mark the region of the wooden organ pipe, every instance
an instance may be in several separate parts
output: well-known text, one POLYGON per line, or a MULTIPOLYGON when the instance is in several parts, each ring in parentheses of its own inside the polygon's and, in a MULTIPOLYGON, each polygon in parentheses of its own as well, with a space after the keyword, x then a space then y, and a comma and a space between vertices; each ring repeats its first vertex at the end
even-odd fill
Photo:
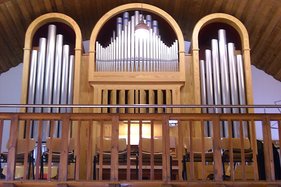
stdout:
POLYGON ((105 46, 101 45, 97 40, 96 45, 96 71, 123 72, 174 72, 179 71, 178 58, 178 42, 176 39, 171 46, 167 46, 161 39, 159 34, 158 21, 152 19, 151 15, 147 15, 145 16, 139 13, 139 11, 135 11, 133 16, 129 17, 129 12, 124 12, 122 17, 118 17, 116 21, 116 37, 114 32, 109 45, 105 46), (135 36, 135 26, 139 23, 140 19, 144 19, 144 22, 148 25, 149 29, 149 34, 148 38, 140 38, 135 36))

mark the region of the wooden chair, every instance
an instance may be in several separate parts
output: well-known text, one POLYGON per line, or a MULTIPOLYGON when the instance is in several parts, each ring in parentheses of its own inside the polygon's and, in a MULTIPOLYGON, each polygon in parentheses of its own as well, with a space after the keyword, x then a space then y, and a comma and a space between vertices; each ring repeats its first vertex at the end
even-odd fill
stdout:
MULTIPOLYGON (((101 151, 102 153, 102 162, 103 166, 110 167, 111 163, 111 151, 112 147, 111 142, 111 138, 103 138, 103 140, 102 149, 101 146, 100 139, 98 136, 97 140, 97 144, 96 149, 97 151, 94 157, 94 161, 93 178, 96 179, 97 179, 97 166, 101 157, 101 151)), ((119 165, 127 165, 127 147, 126 140, 125 138, 122 138, 118 139, 118 161, 119 165)))
MULTIPOLYGON (((203 151, 202 146, 203 142, 201 137, 192 137, 192 143, 193 161, 196 162, 202 162, 202 155, 205 155, 205 162, 213 162, 213 139, 210 137, 204 137, 204 149, 203 151)), ((182 175, 184 180, 187 180, 187 174, 186 163, 191 161, 191 155, 192 157, 190 150, 191 146, 190 145, 190 139, 189 137, 185 137, 183 142, 185 150, 185 153, 183 157, 183 170, 182 175)))
MULTIPOLYGON (((234 167, 238 162, 242 162, 242 152, 241 139, 239 138, 222 138, 221 141, 221 145, 223 152, 222 156, 223 168, 223 172, 225 177, 225 167, 224 165, 227 161, 229 164, 230 160, 230 144, 231 146, 230 141, 232 141, 233 157, 234 167)), ((252 151, 250 142, 248 138, 243 138, 244 149, 245 161, 247 163, 253 162, 253 151, 252 151)))
MULTIPOLYGON (((36 143, 37 142, 33 139, 18 139, 17 142, 16 159, 16 163, 20 163, 23 164, 24 162, 24 156, 26 151, 26 147, 28 144, 27 152, 28 150, 28 174, 27 174, 29 179, 30 177, 30 171, 32 171, 32 176, 34 179, 34 162, 33 151, 35 147, 36 143)), ((8 156, 8 152, 2 152, 0 156, 0 167, 2 172, 2 168, 1 167, 2 163, 7 163, 8 156)), ((9 143, 9 141, 6 146, 8 150, 9 143)))
MULTIPOLYGON (((43 179, 44 169, 44 163, 48 163, 49 153, 50 155, 50 150, 52 150, 52 163, 60 164, 60 154, 62 147, 62 139, 60 138, 47 138, 46 143, 47 151, 43 152, 41 160, 41 167, 40 178, 43 179)), ((76 163, 75 160, 74 150, 75 146, 75 140, 72 138, 69 139, 68 148, 68 164, 72 163, 76 163)), ((74 171, 74 175, 75 177, 75 173, 74 171)))

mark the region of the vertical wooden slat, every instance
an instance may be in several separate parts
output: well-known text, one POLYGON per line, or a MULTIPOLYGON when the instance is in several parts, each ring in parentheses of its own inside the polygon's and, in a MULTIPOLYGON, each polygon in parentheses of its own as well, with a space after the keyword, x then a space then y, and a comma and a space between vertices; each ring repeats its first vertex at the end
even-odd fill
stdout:
MULTIPOLYGON (((130 90, 132 89, 128 90, 128 104, 130 105, 134 104, 134 90, 130 90)), ((130 113, 134 113, 134 108, 129 108, 128 111, 130 113)))
MULTIPOLYGON (((103 91, 102 89, 102 103, 103 105, 107 105, 108 103, 108 90, 104 89, 103 91)), ((102 111, 102 113, 107 113, 108 112, 108 108, 103 108, 102 111)))
POLYGON ((151 137, 150 141, 151 147, 150 153, 151 151, 150 162, 151 169, 150 172, 150 180, 154 180, 154 121, 151 121, 151 137))
MULTIPOLYGON (((149 90, 149 103, 150 105, 154 105, 155 103, 155 97, 154 90, 149 90)), ((149 108, 149 113, 155 113, 155 108, 149 108)))
MULTIPOLYGON (((146 104, 146 94, 145 90, 140 90, 140 104, 146 104)), ((140 113, 146 113, 146 108, 140 108, 140 113)))
POLYGON ((183 159, 183 128, 184 130, 183 126, 182 121, 178 121, 178 146, 177 151, 178 165, 179 169, 178 172, 179 180, 182 181, 183 179, 182 173, 183 169, 182 161, 183 159))
MULTIPOLYGON (((44 174, 44 170, 45 169, 41 168, 42 169, 40 172, 40 167, 42 152, 42 127, 43 123, 41 119, 38 124, 38 133, 37 146, 36 161, 35 166, 36 164, 36 172, 35 179, 38 180, 40 176, 40 173, 42 178, 43 178, 44 174)), ((37 124, 36 122, 35 124, 37 124)))
POLYGON ((273 159, 272 146, 271 135, 270 122, 268 118, 269 117, 264 117, 263 124, 263 130, 264 148, 264 153, 265 165, 266 179, 267 181, 271 181, 275 180, 274 165, 273 159))
POLYGON ((25 135, 27 142, 26 141, 27 145, 25 146, 24 161, 24 170, 23 179, 26 180, 27 178, 28 170, 32 169, 28 167, 29 152, 30 134, 30 120, 27 120, 26 123, 26 135, 25 135))
MULTIPOLYGON (((281 144, 281 122, 279 119, 278 124, 278 130, 279 140, 278 144, 279 142, 279 158, 281 158, 281 150, 280 152, 281 144)), ((0 148, 0 150, 1 150, 1 149, 0 148)))
POLYGON ((2 142, 3 135, 3 131, 4 125, 3 120, 0 119, 0 151, 2 151, 2 143, 3 141, 2 142))
POLYGON ((88 130, 89 128, 88 135, 87 149, 88 153, 86 158, 87 160, 86 179, 89 180, 91 180, 92 176, 92 149, 93 145, 92 147, 93 141, 92 137, 93 135, 93 122, 94 121, 90 120, 89 119, 88 130))
POLYGON ((250 136, 251 138, 251 145, 253 152, 253 164, 254 176, 254 180, 257 181, 259 180, 258 168, 257 157, 257 150, 256 137, 256 133, 254 129, 255 129, 255 124, 254 120, 251 120, 250 128, 251 132, 250 136))
POLYGON ((7 171, 6 180, 13 180, 15 176, 15 169, 16 163, 15 165, 16 154, 16 150, 18 134, 18 128, 19 122, 18 115, 13 115, 11 120, 10 131, 10 135, 8 145, 8 152, 7 167, 7 171))
POLYGON ((141 180, 142 180, 142 122, 140 119, 139 124, 139 158, 138 162, 139 160, 138 166, 139 164, 139 168, 137 169, 139 169, 138 174, 139 174, 138 179, 141 180))
MULTIPOLYGON (((163 95, 163 91, 161 90, 157 90, 157 104, 159 105, 163 105, 164 98, 163 95)), ((157 108, 157 113, 163 113, 163 108, 157 108)))
POLYGON ((111 174, 110 172, 111 177, 110 177, 112 181, 118 181, 118 149, 119 131, 119 117, 117 116, 113 116, 112 121, 112 137, 111 146, 111 174))
POLYGON ((190 164, 189 162, 190 166, 189 169, 190 173, 189 171, 190 175, 189 180, 193 180, 194 178, 194 160, 193 145, 193 138, 192 140, 193 134, 192 135, 193 129, 193 121, 189 121, 189 151, 188 149, 190 156, 189 155, 190 159, 190 164))
POLYGON ((162 177, 163 181, 167 182, 171 180, 170 165, 170 145, 169 128, 169 117, 165 115, 162 119, 162 148, 163 152, 162 161, 162 169, 163 167, 162 173, 162 177))
POLYGON ((202 153, 201 151, 202 165, 202 180, 206 180, 206 174, 205 167, 206 169, 205 165, 206 161, 205 163, 205 138, 204 125, 204 121, 202 120, 200 121, 201 127, 201 138, 202 142, 201 140, 202 144, 201 147, 202 153))
POLYGON ((71 122, 69 116, 67 115, 68 116, 64 116, 62 120, 62 141, 60 157, 59 174, 59 181, 65 181, 67 180, 67 176, 68 172, 67 173, 68 165, 68 155, 69 149, 68 151, 69 138, 69 134, 70 126, 71 122))
MULTIPOLYGON (((234 168, 233 153, 233 143, 232 138, 233 134, 232 125, 232 121, 230 120, 228 120, 228 131, 229 145, 228 145, 230 161, 230 176, 232 181, 234 181, 235 171, 234 173, 234 168)), ((225 170, 227 168, 224 168, 224 169, 225 170)), ((222 166, 224 167, 226 166, 222 166)))
POLYGON ((100 146, 99 155, 99 180, 102 180, 103 168, 103 161, 104 147, 103 142, 104 144, 104 126, 103 122, 101 122, 100 127, 100 138, 99 142, 100 142, 99 148, 100 146))
POLYGON ((75 146, 75 154, 76 156, 75 163, 76 161, 75 166, 75 180, 79 180, 80 178, 80 149, 81 151, 80 147, 81 147, 80 143, 81 127, 81 120, 79 120, 78 123, 75 123, 78 125, 77 130, 77 136, 76 136, 77 138, 75 146))
POLYGON ((127 133, 127 174, 126 172, 127 176, 127 180, 130 180, 131 178, 131 145, 130 147, 131 142, 130 138, 131 134, 131 124, 130 120, 128 120, 127 133))
POLYGON ((245 180, 246 180, 245 167, 245 147, 244 143, 245 139, 244 137, 243 124, 241 119, 239 122, 240 128, 240 132, 241 148, 241 154, 242 170, 242 179, 245 180))
POLYGON ((220 121, 218 116, 214 116, 212 120, 213 122, 213 140, 214 158, 214 169, 215 181, 222 181, 222 174, 223 176, 222 167, 221 148, 220 141, 221 141, 220 132, 220 121))
MULTIPOLYGON (((125 103, 125 90, 123 89, 122 88, 119 92, 119 103, 118 104, 124 105, 125 103)), ((125 108, 120 108, 119 111, 119 113, 125 113, 125 108)))
MULTIPOLYGON (((116 105, 117 103, 117 91, 115 90, 111 90, 110 99, 110 104, 112 105, 116 105)), ((116 108, 112 108, 110 109, 111 113, 116 113, 116 108)))
MULTIPOLYGON (((50 126, 50 140, 49 138, 50 144, 49 144, 50 146, 48 152, 49 152, 48 157, 48 169, 47 180, 51 180, 52 164, 52 159, 53 155, 52 157, 53 151, 53 138, 54 126, 54 122, 52 119, 50 126)), ((42 123, 45 124, 47 123, 42 123)))

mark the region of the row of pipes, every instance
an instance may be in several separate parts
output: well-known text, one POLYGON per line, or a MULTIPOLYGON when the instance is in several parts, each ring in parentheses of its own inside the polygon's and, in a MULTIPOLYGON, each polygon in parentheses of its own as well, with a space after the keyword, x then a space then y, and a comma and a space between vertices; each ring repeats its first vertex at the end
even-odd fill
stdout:
MULTIPOLYGON (((218 29, 218 39, 211 39, 211 49, 205 49, 205 60, 200 60, 201 90, 201 101, 203 105, 245 105, 246 103, 245 89, 244 78, 244 74, 243 57, 240 52, 236 51, 234 43, 227 43, 226 38, 226 31, 223 29, 218 29)), ((211 108, 206 109, 202 109, 204 113, 246 113, 246 109, 242 108, 222 108, 224 109, 218 108, 215 109, 211 108)), ((234 136, 237 137, 239 136, 239 126, 238 122, 234 122, 234 136)), ((247 126, 243 123, 244 134, 247 134, 247 126)), ((227 130, 228 127, 225 122, 224 126, 222 123, 223 129, 227 130)))
POLYGON ((97 41, 96 44, 96 71, 125 72, 174 72, 179 70, 178 62, 178 42, 176 39, 171 46, 167 46, 161 39, 159 34, 158 21, 152 19, 151 15, 146 15, 144 20, 144 15, 140 14, 139 11, 135 11, 133 16, 129 17, 129 12, 124 12, 122 17, 117 18, 116 32, 114 31, 109 45, 105 47, 97 41), (147 38, 139 37, 135 36, 135 26, 140 23, 141 18, 149 29, 149 34, 147 38))
MULTIPOLYGON (((48 37, 41 37, 39 40, 39 45, 38 50, 34 49, 32 50, 30 66, 29 82, 28 97, 28 104, 72 104, 73 98, 74 65, 74 55, 70 55, 70 46, 63 43, 63 34, 57 34, 56 31, 57 30, 56 25, 50 24, 48 27, 48 37)), ((71 112, 71 109, 61 108, 43 108, 45 109, 39 108, 34 109, 29 107, 28 112, 47 112, 60 113, 71 112)))

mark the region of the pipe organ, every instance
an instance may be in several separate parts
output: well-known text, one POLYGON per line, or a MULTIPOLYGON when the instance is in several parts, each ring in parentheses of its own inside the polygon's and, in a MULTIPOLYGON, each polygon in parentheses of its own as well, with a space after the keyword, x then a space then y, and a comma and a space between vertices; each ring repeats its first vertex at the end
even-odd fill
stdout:
MULTIPOLYGON (((39 39, 39 45, 38 49, 33 49, 31 54, 30 69, 29 81, 28 90, 28 104, 72 104, 73 100, 73 92, 74 70, 74 55, 71 55, 70 46, 64 43, 62 34, 56 34, 56 25, 50 24, 48 27, 48 32, 46 36, 39 39)), ((36 108, 35 111, 30 107, 29 112, 52 112, 56 113, 63 112, 71 112, 71 109, 60 108, 44 108, 42 111, 42 108, 36 108)))
MULTIPOLYGON (((246 98, 244 78, 244 70, 243 59, 241 53, 241 51, 237 51, 233 42, 227 42, 226 30, 222 29, 218 29, 218 39, 212 39, 210 43, 211 43, 211 50, 206 48, 205 53, 205 60, 200 60, 201 94, 201 100, 202 104, 207 105, 246 105, 246 98)), ((246 113, 246 109, 232 108, 222 108, 224 109, 216 108, 210 108, 207 110, 205 109, 201 112, 208 113, 246 113)), ((239 136, 239 123, 233 121, 234 136, 239 136)), ((223 129, 228 129, 227 122, 221 125, 223 129)), ((244 132, 247 132, 247 124, 244 123, 244 132)))
POLYGON ((144 15, 138 11, 134 11, 134 13, 131 17, 128 12, 124 12, 122 17, 118 17, 116 21, 116 31, 113 31, 113 35, 110 40, 110 44, 104 47, 98 40, 96 43, 96 71, 101 72, 105 71, 114 72, 175 72, 179 70, 178 49, 178 41, 176 40, 169 46, 162 41, 159 33, 158 22, 157 20, 152 20, 152 15, 144 15), (147 37, 138 37, 135 33, 135 28, 141 21, 143 21, 149 28, 147 37))

